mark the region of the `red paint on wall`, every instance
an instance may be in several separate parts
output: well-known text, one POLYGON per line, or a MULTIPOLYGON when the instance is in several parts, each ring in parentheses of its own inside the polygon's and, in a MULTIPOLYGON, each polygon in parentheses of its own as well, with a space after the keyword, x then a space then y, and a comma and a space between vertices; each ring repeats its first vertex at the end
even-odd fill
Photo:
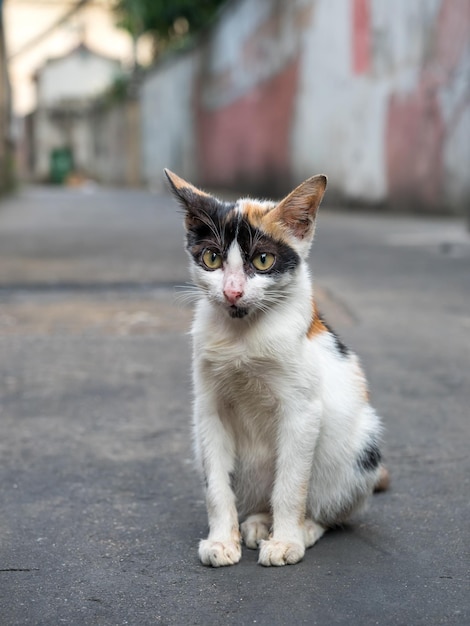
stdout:
POLYGON ((362 74, 368 72, 370 65, 370 51, 371 47, 370 26, 370 11, 369 0, 353 0, 352 15, 352 54, 353 72, 356 74, 362 74))
POLYGON ((436 69, 440 72, 440 77, 449 75, 455 67, 459 60, 470 38, 470 0, 443 0, 438 19, 438 26, 435 45, 436 47, 435 55, 438 65, 436 69))
POLYGON ((394 93, 390 98, 386 128, 386 145, 387 177, 389 192, 392 196, 406 198, 410 201, 430 207, 436 207, 440 205, 444 181, 444 173, 443 162, 446 137, 452 130, 465 109, 469 104, 468 93, 464 93, 458 101, 454 103, 452 110, 447 110, 445 121, 441 106, 440 91, 446 89, 448 82, 452 81, 460 59, 468 42, 470 33, 469 6, 468 0, 443 0, 437 22, 437 30, 433 38, 434 44, 419 77, 418 83, 413 91, 403 95, 394 93))
POLYGON ((390 98, 386 132, 387 160, 387 175, 390 193, 397 198, 406 198, 407 202, 422 203, 432 206, 438 203, 441 186, 442 168, 442 146, 445 128, 436 94, 423 82, 415 92, 405 97, 395 94, 390 98))
POLYGON ((290 134, 298 79, 299 63, 297 58, 273 77, 255 86, 252 90, 228 105, 215 109, 199 107, 198 118, 198 142, 200 158, 199 168, 202 182, 211 185, 232 185, 241 181, 250 184, 258 182, 262 184, 279 177, 284 179, 288 176, 290 157, 290 134))

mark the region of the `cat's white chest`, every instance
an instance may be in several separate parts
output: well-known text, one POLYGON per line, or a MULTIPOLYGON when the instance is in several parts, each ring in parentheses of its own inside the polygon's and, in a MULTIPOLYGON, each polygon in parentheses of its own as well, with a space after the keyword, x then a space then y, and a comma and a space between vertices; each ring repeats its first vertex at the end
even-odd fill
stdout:
POLYGON ((269 430, 275 419, 293 397, 305 398, 313 393, 312 381, 313 369, 308 361, 304 333, 294 322, 287 323, 285 318, 274 313, 266 314, 260 324, 224 324, 224 319, 218 319, 211 309, 203 305, 198 310, 193 328, 194 360, 198 382, 196 392, 207 392, 216 399, 216 410, 223 421, 230 424, 236 435, 251 433, 254 437, 269 430))
POLYGON ((281 374, 279 366, 274 359, 267 356, 251 356, 238 351, 226 355, 210 352, 200 360, 200 366, 204 374, 204 379, 211 382, 215 389, 220 406, 227 407, 236 414, 242 416, 247 412, 258 415, 264 411, 274 412, 279 401, 279 393, 281 381, 281 374))

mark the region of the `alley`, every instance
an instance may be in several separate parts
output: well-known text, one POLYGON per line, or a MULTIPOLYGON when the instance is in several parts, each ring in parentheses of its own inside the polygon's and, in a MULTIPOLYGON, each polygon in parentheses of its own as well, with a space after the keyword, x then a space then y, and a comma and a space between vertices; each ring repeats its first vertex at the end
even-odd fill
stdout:
POLYGON ((91 185, 77 188, 28 187, 0 203, 0 479, 1 483, 0 620, 4 625, 237 624, 350 624, 467 624, 470 620, 468 592, 469 486, 470 239, 461 220, 352 213, 322 207, 311 264, 322 310, 342 339, 358 352, 369 375, 373 403, 385 420, 385 459, 393 477, 390 490, 373 498, 367 511, 350 525, 326 535, 297 566, 266 570, 256 564, 256 552, 245 550, 240 565, 219 570, 204 568, 197 560, 197 543, 207 530, 201 484, 193 466, 190 433, 191 394, 189 329, 192 309, 182 294, 189 279, 180 213, 170 196, 139 190, 120 190, 91 185))

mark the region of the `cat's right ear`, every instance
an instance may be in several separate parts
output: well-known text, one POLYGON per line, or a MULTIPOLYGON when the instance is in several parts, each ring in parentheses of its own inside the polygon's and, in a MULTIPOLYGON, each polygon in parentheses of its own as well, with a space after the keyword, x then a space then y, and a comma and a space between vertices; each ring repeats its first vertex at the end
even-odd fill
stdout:
POLYGON ((198 222, 205 221, 204 216, 206 216, 209 208, 215 200, 212 196, 201 190, 169 170, 165 168, 164 172, 170 184, 171 189, 173 193, 180 202, 186 213, 185 225, 187 229, 197 225, 198 222))
POLYGON ((200 198, 210 198, 211 196, 183 179, 176 174, 165 168, 164 172, 170 184, 172 191, 176 196, 186 207, 190 208, 194 203, 194 201, 200 198))

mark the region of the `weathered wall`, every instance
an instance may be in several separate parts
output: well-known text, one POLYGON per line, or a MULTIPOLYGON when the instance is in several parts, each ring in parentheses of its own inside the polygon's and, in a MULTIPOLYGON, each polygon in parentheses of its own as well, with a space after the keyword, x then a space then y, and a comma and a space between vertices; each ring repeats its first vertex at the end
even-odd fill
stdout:
POLYGON ((266 0, 257 2, 240 2, 231 4, 206 45, 197 98, 198 123, 197 128, 201 179, 212 185, 240 184, 252 189, 261 185, 276 192, 290 183, 292 161, 291 157, 292 125, 296 116, 296 102, 298 95, 302 40, 312 9, 312 3, 298 0, 284 3, 266 0))
POLYGON ((89 114, 92 143, 89 154, 89 165, 86 173, 97 180, 106 184, 136 186, 141 183, 141 164, 140 107, 138 102, 133 98, 129 98, 109 106, 99 101, 89 114))
POLYGON ((112 106, 103 106, 97 105, 90 115, 93 138, 92 159, 91 171, 93 172, 93 177, 100 181, 110 184, 122 184, 126 181, 127 158, 127 147, 128 133, 125 103, 119 103, 112 106))
POLYGON ((172 58, 158 66, 148 74, 142 85, 140 93, 142 153, 142 174, 144 181, 157 188, 162 186, 162 169, 166 167, 179 172, 184 172, 187 177, 195 180, 199 178, 197 163, 198 159, 196 148, 195 97, 197 78, 201 65, 199 49, 191 49, 172 58))
POLYGON ((141 96, 142 118, 142 179, 155 185, 161 178, 161 168, 167 166, 202 185, 242 187, 276 194, 314 173, 325 172, 329 175, 330 195, 349 201, 374 204, 387 203, 416 209, 462 211, 470 198, 470 0, 393 0, 292 0, 283 3, 278 0, 233 0, 222 13, 219 21, 197 47, 156 67, 144 82, 141 96))

